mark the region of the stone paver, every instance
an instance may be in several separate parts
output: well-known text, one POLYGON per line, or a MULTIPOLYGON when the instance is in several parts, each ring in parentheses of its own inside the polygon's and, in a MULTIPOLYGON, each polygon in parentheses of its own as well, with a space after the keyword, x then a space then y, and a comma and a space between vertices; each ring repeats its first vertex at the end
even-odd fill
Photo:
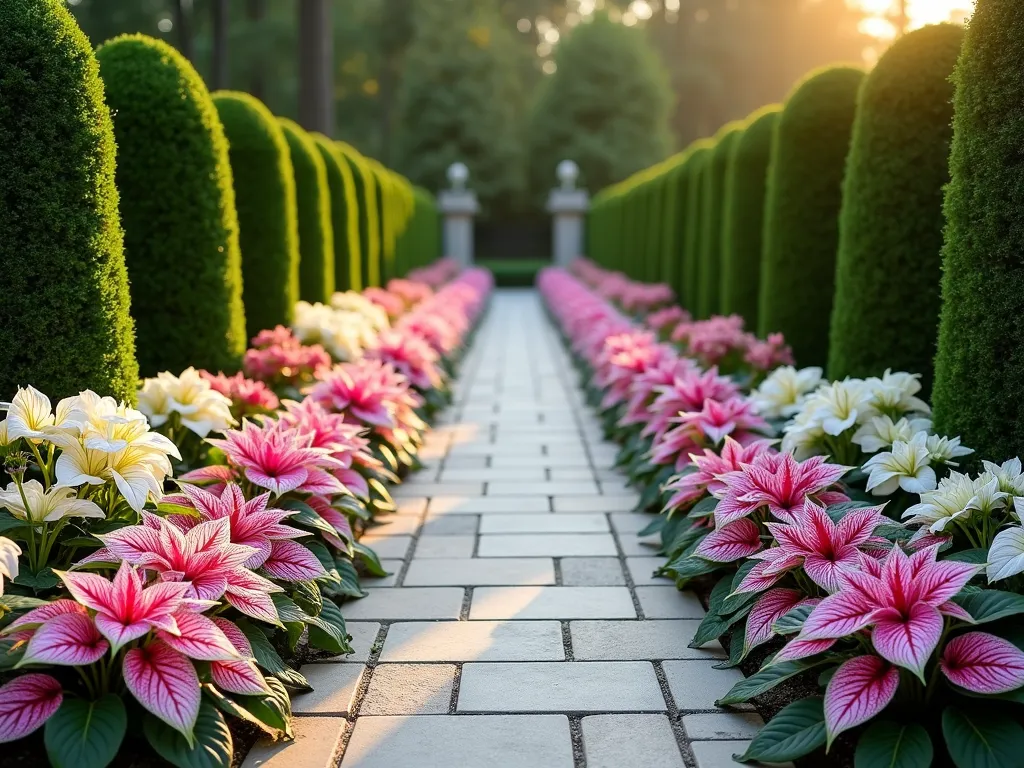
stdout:
POLYGON ((471 663, 464 665, 457 708, 459 712, 648 711, 664 711, 666 705, 652 665, 646 662, 530 662, 524 663, 471 663))
POLYGON ((471 622, 399 623, 391 625, 380 658, 381 662, 402 661, 408 662, 437 661, 465 662, 470 661, 563 661, 565 657, 560 622, 550 621, 517 622, 513 621, 469 621, 471 622))
MULTIPOLYGON (((342 768, 474 768, 480 766, 492 768, 574 768, 568 718, 563 715, 484 716, 367 717, 357 721, 342 763, 342 768)), ((290 768, 306 768, 305 764, 296 763, 290 768)))
POLYGON ((601 428, 576 389, 577 375, 533 292, 498 292, 454 383, 454 404, 441 415, 422 452, 425 468, 396 489, 397 511, 373 526, 362 541, 376 549, 390 577, 364 580, 369 596, 342 604, 355 653, 302 666, 316 691, 295 697, 297 743, 255 747, 242 767, 379 768, 565 768, 586 764, 590 768, 684 768, 726 768, 761 724, 755 713, 714 710, 714 703, 738 678, 738 671, 712 669, 725 653, 716 641, 698 650, 687 647, 704 613, 698 599, 651 575, 662 563, 659 536, 636 536, 656 517, 633 512, 640 497, 614 466, 619 447, 602 441, 601 428), (568 715, 580 717, 575 756, 568 715))
POLYGON ((573 534, 517 534, 481 535, 478 553, 480 557, 515 557, 538 556, 560 557, 567 556, 607 556, 616 554, 615 541, 609 533, 575 533, 573 534))
POLYGON ((449 708, 456 669, 455 665, 439 664, 381 664, 374 669, 365 698, 360 709, 360 715, 446 714, 449 708))
POLYGON ((684 768, 684 763, 668 718, 664 715, 630 714, 593 715, 582 718, 581 723, 584 749, 588 768, 621 768, 632 765, 648 768, 684 768))
POLYGON ((624 587, 554 587, 491 587, 479 588, 474 591, 470 612, 470 619, 544 619, 637 618, 629 591, 624 587))
POLYGON ((439 586, 518 585, 555 585, 555 575, 553 561, 549 558, 496 558, 492 559, 476 558, 418 559, 414 558, 405 577, 405 586, 439 586))

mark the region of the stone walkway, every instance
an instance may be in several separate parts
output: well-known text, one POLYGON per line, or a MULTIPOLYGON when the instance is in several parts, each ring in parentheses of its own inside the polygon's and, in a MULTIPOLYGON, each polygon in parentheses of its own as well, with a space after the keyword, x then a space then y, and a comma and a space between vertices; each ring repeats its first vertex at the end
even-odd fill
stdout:
POLYGON ((630 512, 637 498, 613 469, 615 447, 602 441, 597 423, 582 402, 571 366, 533 291, 499 291, 462 370, 455 404, 430 437, 425 458, 428 468, 399 488, 400 510, 364 539, 380 555, 391 576, 367 583, 369 597, 342 606, 357 654, 301 669, 317 691, 294 698, 297 741, 284 747, 256 746, 245 765, 275 768, 415 768, 627 768, 716 768, 728 766, 761 724, 755 713, 717 711, 713 704, 741 675, 712 668, 724 654, 717 642, 698 651, 687 647, 703 612, 696 598, 650 575, 661 559, 635 535, 651 518, 630 512))

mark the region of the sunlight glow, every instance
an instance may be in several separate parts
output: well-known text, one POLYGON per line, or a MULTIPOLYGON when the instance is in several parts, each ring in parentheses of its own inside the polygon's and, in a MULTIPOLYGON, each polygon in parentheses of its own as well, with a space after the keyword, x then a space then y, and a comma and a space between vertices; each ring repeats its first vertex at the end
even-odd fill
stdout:
MULTIPOLYGON (((906 9, 909 31, 925 25, 950 21, 962 23, 973 11, 975 0, 906 0, 906 9)), ((849 5, 867 12, 871 16, 862 23, 861 28, 866 34, 881 40, 890 40, 895 36, 900 4, 900 0, 847 0, 849 5)))

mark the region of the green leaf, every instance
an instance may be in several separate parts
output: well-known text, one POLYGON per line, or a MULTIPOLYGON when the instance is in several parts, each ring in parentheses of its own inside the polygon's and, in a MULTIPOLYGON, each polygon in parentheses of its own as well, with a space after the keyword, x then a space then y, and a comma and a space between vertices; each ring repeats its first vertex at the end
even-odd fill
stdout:
POLYGON ((48 601, 32 597, 12 594, 7 594, 0 597, 0 606, 3 606, 6 610, 11 611, 27 610, 38 607, 47 603, 48 601))
POLYGON ((726 597, 721 608, 722 614, 731 613, 753 602, 760 596, 763 592, 752 592, 736 593, 743 581, 759 562, 754 560, 745 560, 740 566, 734 575, 731 584, 730 595, 726 597))
POLYGON ((989 709, 968 712, 950 705, 942 714, 942 729, 950 756, 957 768, 1018 768, 1024 755, 1024 728, 1009 717, 989 709))
POLYGON ((315 581, 301 581, 299 582, 292 582, 292 597, 302 610, 312 616, 318 616, 323 606, 323 599, 319 588, 315 581))
POLYGON ((699 519, 709 517, 713 514, 719 503, 719 499, 712 496, 706 496, 697 501, 686 516, 691 519, 699 519))
POLYGON ((203 698, 193 733, 194 745, 190 745, 182 734, 148 712, 143 725, 144 735, 158 755, 178 768, 230 768, 233 756, 233 745, 231 733, 220 711, 207 699, 203 698))
POLYGON ((356 558, 363 564, 369 574, 376 577, 383 577, 387 575, 387 571, 382 566, 376 553, 369 547, 359 542, 354 542, 353 548, 356 558))
POLYGON ((237 619, 236 623, 249 640, 257 665, 265 671, 291 688, 303 692, 313 690, 307 680, 297 671, 286 665, 268 638, 259 628, 252 625, 245 619, 237 619))
MULTIPOLYGON (((273 696, 227 696, 211 684, 203 684, 203 694, 219 709, 226 714, 252 724, 276 738, 282 735, 292 737, 290 718, 284 713, 278 700, 273 696)), ((273 678, 268 678, 268 684, 274 683, 280 686, 280 682, 273 678)))
POLYGON ((59 580, 50 567, 45 566, 35 573, 30 572, 26 569, 20 571, 18 577, 13 580, 13 583, 32 588, 37 591, 43 591, 57 587, 59 580))
POLYGON ((727 693, 724 697, 716 702, 716 706, 725 706, 745 702, 773 688, 782 682, 804 671, 824 662, 800 659, 767 665, 751 676, 737 682, 727 693))
POLYGON ((848 501, 831 505, 827 507, 826 512, 834 522, 838 522, 844 517, 852 511, 870 506, 868 503, 861 501, 848 501))
POLYGON ((953 598, 954 602, 961 606, 975 619, 976 623, 981 624, 1024 613, 1024 595, 998 590, 981 590, 972 594, 962 595, 953 598))
POLYGON ((332 601, 325 601, 320 615, 314 620, 309 622, 309 642, 316 647, 338 654, 345 654, 352 653, 353 649, 348 642, 348 637, 343 617, 337 606, 332 601))
POLYGON ((824 744, 826 740, 826 732, 822 697, 801 699, 790 704, 775 715, 754 738, 745 753, 738 759, 742 762, 757 761, 778 763, 795 760, 808 754, 824 744))
POLYGON ((302 545, 312 552, 320 562, 327 574, 325 577, 320 577, 319 581, 325 582, 329 582, 337 584, 341 582, 341 577, 337 570, 334 558, 324 544, 316 539, 302 542, 302 545))
POLYGON ((794 634, 800 631, 807 618, 816 606, 811 604, 799 604, 774 622, 773 627, 773 631, 782 635, 794 634))
POLYGON ((107 694, 95 701, 66 697, 58 710, 46 723, 44 730, 44 741, 50 764, 55 768, 104 768, 114 760, 127 730, 127 716, 123 701, 113 694, 107 694))
POLYGON ((692 648, 699 648, 712 640, 716 639, 726 632, 728 626, 725 620, 720 616, 720 610, 722 603, 731 590, 732 576, 725 576, 716 583, 709 597, 708 610, 688 646, 692 648))
POLYGON ((984 549, 969 549, 953 553, 941 559, 946 560, 981 565, 986 564, 988 560, 988 550, 984 549))
POLYGON ((738 666, 746 656, 749 651, 745 646, 745 622, 732 628, 730 636, 730 649, 728 661, 726 662, 713 665, 719 669, 725 669, 738 666))
POLYGON ((288 524, 295 524, 332 535, 337 535, 335 529, 317 513, 314 509, 304 502, 296 499, 284 499, 279 503, 280 508, 293 511, 284 521, 288 524))
POLYGON ((870 726, 859 739, 855 754, 855 768, 930 768, 934 757, 934 749, 927 731, 919 724, 900 724, 890 721, 879 721, 870 726))
POLYGON ((21 528, 27 528, 27 525, 25 521, 15 517, 9 512, 5 510, 0 510, 0 532, 4 532, 21 528))
POLYGON ((663 515, 658 515, 651 520, 651 522, 638 532, 637 537, 644 537, 660 533, 669 518, 663 515))
POLYGON ((685 556, 677 559, 665 566, 665 570, 678 579, 688 579, 713 572, 722 567, 722 563, 714 563, 695 556, 685 556))
POLYGON ((346 558, 339 557, 335 559, 336 565, 341 581, 339 588, 340 594, 358 598, 365 597, 368 593, 363 590, 360 583, 359 575, 352 561, 346 558))

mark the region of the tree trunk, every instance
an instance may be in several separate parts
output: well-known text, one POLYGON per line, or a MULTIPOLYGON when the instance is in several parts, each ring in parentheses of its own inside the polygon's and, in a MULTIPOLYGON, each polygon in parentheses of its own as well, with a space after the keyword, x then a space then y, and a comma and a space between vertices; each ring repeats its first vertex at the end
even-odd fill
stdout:
MULTIPOLYGON (((249 91, 254 97, 263 100, 265 92, 265 75, 262 56, 258 52, 250 55, 249 91)), ((266 14, 266 0, 247 0, 247 17, 252 26, 256 27, 261 25, 266 14)))
POLYGON ((229 0, 213 0, 211 4, 212 14, 212 57, 211 76, 212 90, 218 90, 229 88, 229 42, 228 38, 229 18, 229 0))
POLYGON ((186 58, 191 61, 193 60, 193 48, 189 15, 189 8, 192 3, 188 0, 175 0, 174 7, 174 26, 177 31, 178 47, 180 53, 186 58))
POLYGON ((308 130, 317 131, 329 136, 333 135, 333 32, 330 0, 299 0, 299 123, 308 130))

